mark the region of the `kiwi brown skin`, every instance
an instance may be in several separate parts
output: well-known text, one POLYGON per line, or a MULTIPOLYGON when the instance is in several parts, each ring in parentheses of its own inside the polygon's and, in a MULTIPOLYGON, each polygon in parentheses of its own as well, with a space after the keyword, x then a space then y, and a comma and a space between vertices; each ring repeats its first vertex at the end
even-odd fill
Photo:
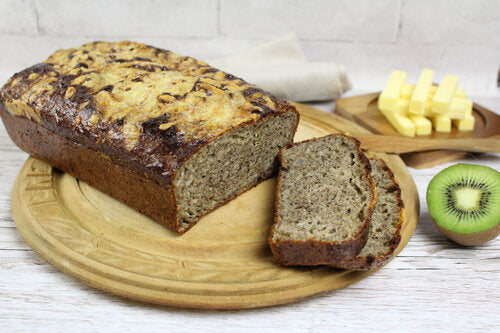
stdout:
POLYGON ((431 215, 432 221, 438 230, 445 236, 455 242, 461 245, 466 246, 478 246, 490 241, 496 238, 500 233, 500 224, 490 229, 479 232, 471 233, 468 234, 458 233, 443 227, 438 224, 434 220, 431 215))

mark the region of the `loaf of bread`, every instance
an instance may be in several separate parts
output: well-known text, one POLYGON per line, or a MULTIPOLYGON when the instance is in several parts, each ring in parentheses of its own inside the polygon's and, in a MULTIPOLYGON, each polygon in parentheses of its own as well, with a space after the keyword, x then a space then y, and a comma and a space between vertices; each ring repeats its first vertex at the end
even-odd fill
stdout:
POLYGON ((331 135, 322 138, 310 140, 284 147, 279 154, 281 164, 276 193, 275 220, 270 232, 269 239, 270 247, 277 261, 283 265, 327 265, 336 266, 345 258, 355 257, 361 250, 367 241, 369 227, 377 195, 374 183, 370 175, 370 163, 359 147, 359 142, 353 138, 342 135, 331 135))
POLYGON ((403 210, 404 206, 401 196, 401 190, 392 172, 383 160, 380 159, 370 160, 372 171, 372 175, 377 189, 378 199, 373 212, 368 239, 365 245, 357 256, 353 257, 346 257, 335 266, 335 267, 353 270, 366 270, 381 266, 392 257, 401 239, 400 231, 404 220, 404 214, 403 210))
POLYGON ((203 62, 168 51, 134 42, 94 42, 79 47, 55 52, 45 61, 15 74, 0 91, 0 113, 9 135, 18 146, 30 154, 84 181, 179 233, 184 233, 204 215, 239 194, 274 174, 277 169, 277 155, 280 148, 292 142, 299 116, 295 108, 241 79, 216 69, 203 62))

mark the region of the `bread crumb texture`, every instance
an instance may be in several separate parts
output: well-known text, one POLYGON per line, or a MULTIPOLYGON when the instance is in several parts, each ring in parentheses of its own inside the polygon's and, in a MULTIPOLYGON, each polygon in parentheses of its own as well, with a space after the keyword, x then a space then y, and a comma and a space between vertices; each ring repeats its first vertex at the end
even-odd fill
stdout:
POLYGON ((280 174, 281 182, 278 195, 279 203, 273 241, 283 241, 287 240, 304 241, 312 240, 339 243, 349 240, 356 236, 364 224, 370 204, 373 199, 372 184, 366 175, 364 162, 357 153, 358 149, 354 141, 347 137, 334 135, 296 145, 282 151, 282 165, 280 174))
POLYGON ((371 258, 383 260, 392 253, 399 243, 400 239, 400 230, 404 220, 402 211, 403 207, 403 203, 401 197, 401 191, 391 172, 382 160, 371 160, 372 171, 372 175, 376 185, 378 193, 378 200, 373 213, 369 236, 366 244, 358 256, 360 258, 371 258))

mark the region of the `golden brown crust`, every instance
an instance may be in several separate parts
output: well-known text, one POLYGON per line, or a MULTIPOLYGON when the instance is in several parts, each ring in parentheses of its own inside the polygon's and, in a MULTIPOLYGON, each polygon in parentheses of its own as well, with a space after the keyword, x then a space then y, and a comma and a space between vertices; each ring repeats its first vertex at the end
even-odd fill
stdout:
POLYGON ((399 221, 396 227, 396 231, 390 242, 387 252, 377 257, 346 257, 340 261, 336 268, 339 268, 354 270, 367 270, 382 266, 385 263, 392 257, 401 240, 401 232, 402 226, 405 220, 404 211, 404 204, 402 199, 401 190, 397 181, 392 171, 382 159, 377 159, 376 161, 382 164, 382 167, 390 180, 394 185, 390 191, 395 194, 399 209, 399 221))
POLYGON ((133 42, 108 43, 94 42, 76 48, 57 51, 45 61, 15 74, 0 91, 0 111, 12 140, 29 153, 83 180, 180 233, 186 232, 176 224, 178 209, 176 204, 174 180, 180 167, 201 149, 222 135, 239 127, 255 125, 270 117, 279 116, 289 112, 298 113, 294 107, 241 79, 211 67, 206 63, 165 50, 133 42), (35 138, 45 143, 37 146, 35 138), (72 153, 61 150, 59 145, 72 153), (34 134, 33 139, 27 133, 34 134))
MULTIPOLYGON (((275 213, 273 226, 271 228, 268 240, 271 250, 278 263, 285 266, 304 265, 325 265, 336 266, 343 258, 356 256, 361 250, 367 241, 370 222, 372 217, 373 211, 377 198, 377 193, 374 182, 371 177, 371 167, 368 160, 360 148, 360 142, 353 137, 341 134, 333 134, 329 136, 343 136, 350 139, 355 144, 357 153, 359 158, 362 162, 365 176, 371 187, 372 197, 362 226, 357 234, 351 239, 345 242, 339 243, 312 240, 308 241, 274 241, 274 231, 278 221, 279 202, 278 197, 280 189, 282 172, 280 168, 278 175, 277 187, 275 194, 275 213)), ((295 145, 318 140, 320 138, 314 138, 297 143, 293 143, 280 149, 278 157, 281 166, 283 161, 282 151, 295 145)))
POLYGON ((90 149, 83 145, 76 143, 50 131, 36 123, 31 121, 26 118, 13 115, 0 109, 0 115, 9 135, 17 146, 31 155, 59 169, 67 172, 107 194, 148 216, 171 229, 178 231, 176 226, 174 197, 169 187, 159 185, 155 182, 132 170, 114 163, 100 152, 90 149))
MULTIPOLYGON (((52 132, 25 117, 15 116, 0 107, 0 115, 9 134, 15 144, 31 155, 51 165, 72 175, 133 208, 179 234, 183 234, 196 224, 191 223, 187 229, 181 229, 177 222, 178 209, 176 204, 175 191, 175 185, 160 185, 143 175, 139 174, 125 166, 119 165, 113 162, 105 155, 100 152, 95 151, 52 132)), ((223 205, 242 193, 259 184, 256 182, 220 203, 207 213, 214 210, 223 205)), ((261 180, 265 180, 274 175, 270 169, 269 173, 262 176, 261 180)))
POLYGON ((237 127, 257 123, 268 117, 290 112, 296 112, 295 108, 241 79, 211 67, 207 64, 189 57, 183 57, 172 52, 133 42, 108 43, 104 42, 94 42, 76 48, 57 51, 45 61, 14 75, 0 91, 0 105, 11 113, 29 118, 54 132, 99 151, 103 151, 113 160, 122 161, 131 166, 139 173, 145 173, 160 184, 170 184, 179 166, 196 151, 226 132, 237 127))

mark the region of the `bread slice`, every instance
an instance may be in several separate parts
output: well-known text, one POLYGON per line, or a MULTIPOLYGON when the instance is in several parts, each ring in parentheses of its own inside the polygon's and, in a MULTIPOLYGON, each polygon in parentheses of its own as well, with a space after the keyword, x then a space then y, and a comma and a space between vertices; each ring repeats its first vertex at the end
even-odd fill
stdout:
POLYGON ((359 254, 355 257, 349 258, 347 257, 338 264, 337 267, 353 270, 367 270, 380 266, 393 256, 395 250, 399 244, 401 237, 400 233, 402 225, 404 222, 404 214, 403 210, 404 206, 401 196, 401 190, 392 172, 383 160, 377 159, 375 160, 370 160, 372 169, 372 177, 376 185, 378 196, 378 200, 373 212, 369 235, 367 242, 359 254))
POLYGON ((374 183, 371 178, 369 161, 359 148, 359 142, 354 138, 343 135, 331 135, 286 146, 280 150, 279 158, 281 163, 276 194, 275 220, 270 232, 269 239, 270 247, 277 261, 283 265, 338 265, 345 257, 354 257, 360 252, 367 240, 370 222, 377 195, 374 183))

